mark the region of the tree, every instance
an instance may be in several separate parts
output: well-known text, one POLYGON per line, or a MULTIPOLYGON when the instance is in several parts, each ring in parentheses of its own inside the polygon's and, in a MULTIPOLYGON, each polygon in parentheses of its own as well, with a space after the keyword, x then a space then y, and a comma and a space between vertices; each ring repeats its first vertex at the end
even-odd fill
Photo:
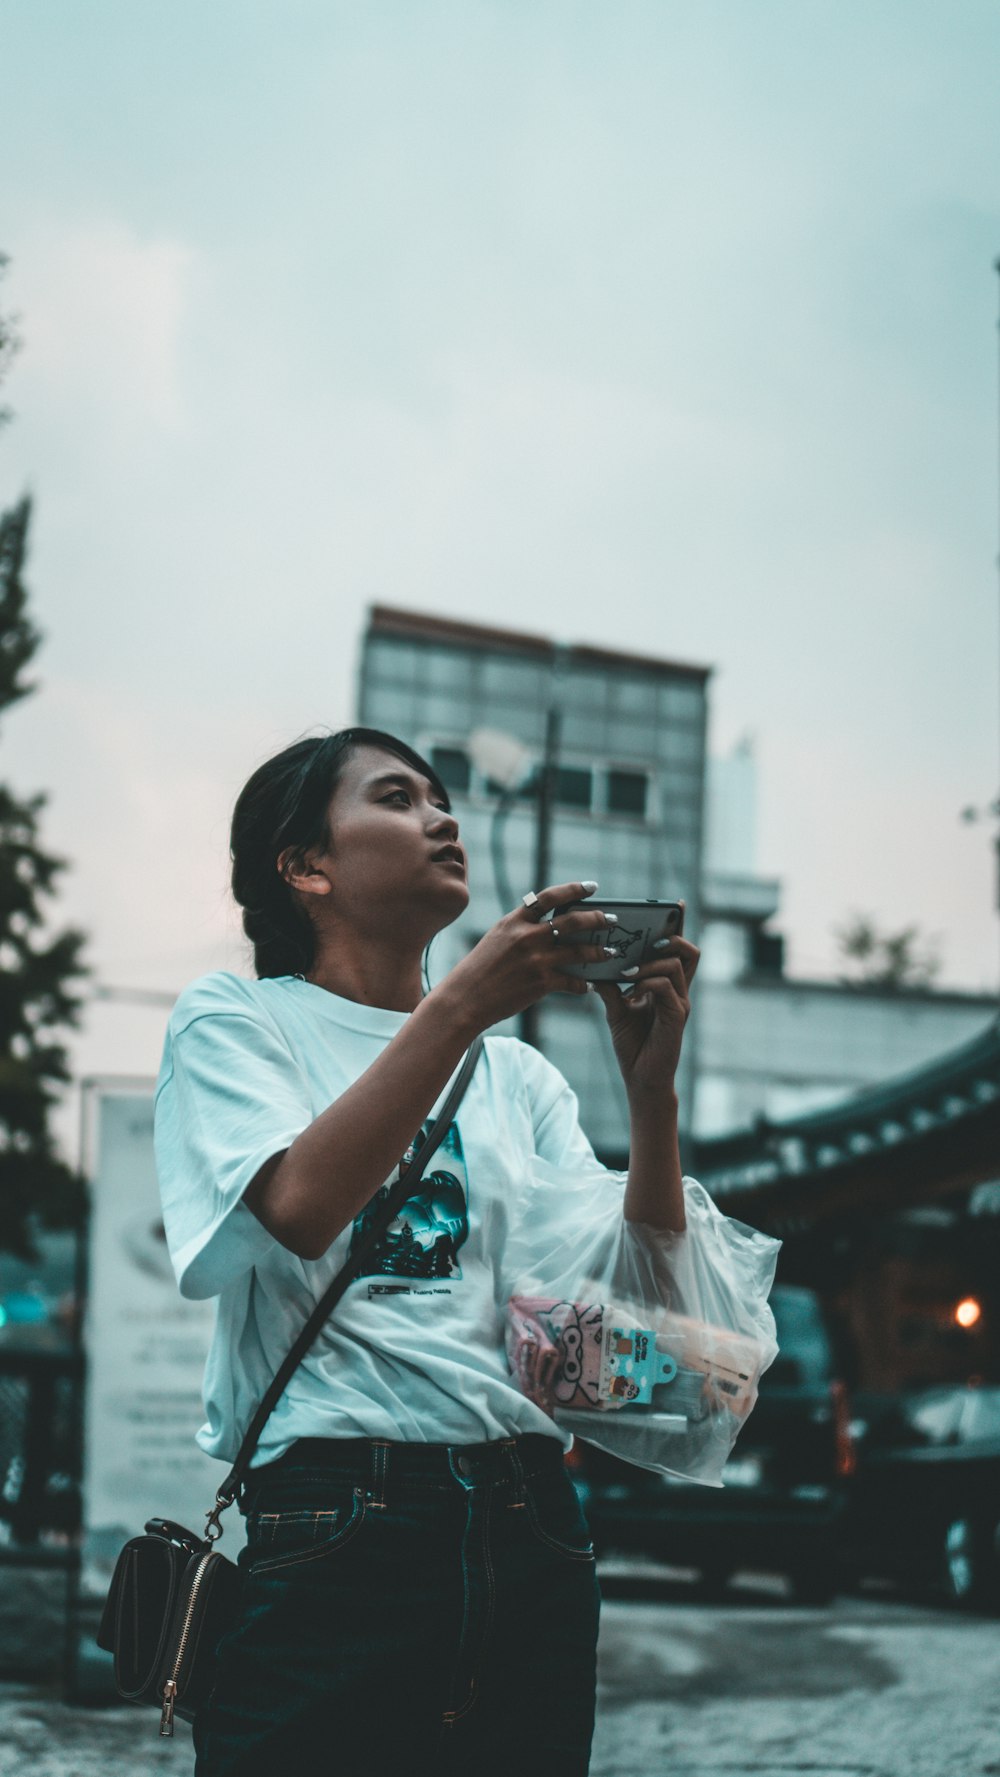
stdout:
MULTIPOLYGON (((44 933, 43 902, 51 895, 64 862, 41 849, 38 822, 46 800, 42 793, 20 799, 9 786, 0 782, 0 1247, 31 1257, 33 1222, 70 1225, 81 1217, 85 1199, 82 1181, 57 1155, 49 1124, 59 1086, 70 1078, 61 1032, 79 1021, 81 1002, 73 987, 87 971, 81 957, 83 933, 67 928, 52 938, 44 933)), ((29 618, 23 574, 31 509, 27 498, 0 516, 0 716, 35 688, 23 677, 42 640, 29 618)), ((0 380, 12 354, 10 323, 0 318, 0 380)))
POLYGON ((893 991, 931 987, 940 969, 940 958, 933 943, 921 950, 922 939, 918 926, 911 925, 893 934, 879 932, 871 916, 854 912, 843 926, 834 930, 840 954, 853 966, 853 973, 840 977, 845 985, 893 991))

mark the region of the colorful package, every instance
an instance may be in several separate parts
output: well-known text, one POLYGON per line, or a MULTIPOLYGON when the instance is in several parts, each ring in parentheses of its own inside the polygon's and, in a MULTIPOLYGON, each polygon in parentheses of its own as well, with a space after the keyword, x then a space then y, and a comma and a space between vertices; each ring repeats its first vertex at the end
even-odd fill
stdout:
POLYGON ((510 1368, 524 1394, 568 1431, 633 1463, 711 1485, 721 1485, 722 1468, 757 1397, 759 1378, 778 1352, 768 1300, 780 1243, 723 1215, 697 1181, 684 1180, 686 1229, 678 1234, 623 1220, 625 1177, 597 1166, 569 1176, 539 1160, 512 1220, 506 1266, 505 1339, 510 1368))

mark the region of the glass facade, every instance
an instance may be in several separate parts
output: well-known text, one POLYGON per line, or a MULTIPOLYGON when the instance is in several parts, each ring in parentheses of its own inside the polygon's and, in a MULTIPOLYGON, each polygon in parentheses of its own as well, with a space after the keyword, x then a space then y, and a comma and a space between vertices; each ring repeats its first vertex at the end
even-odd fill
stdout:
POLYGON ((429 760, 445 787, 452 792, 468 792, 471 780, 471 764, 467 754, 462 748, 445 746, 433 746, 430 751, 429 760))
MULTIPOLYGON (((542 761, 547 711, 553 700, 561 712, 560 749, 549 837, 550 881, 596 878, 602 894, 623 898, 686 899, 688 933, 698 941, 706 716, 706 673, 618 660, 575 662, 572 650, 517 648, 515 639, 488 631, 470 633, 468 641, 441 637, 429 622, 426 633, 399 635, 373 621, 364 643, 359 690, 359 721, 398 733, 431 760, 450 792, 470 859, 470 906, 462 919, 435 941, 430 976, 436 980, 528 889, 533 887, 538 837, 537 796, 532 779, 542 761), (498 818, 499 788, 475 767, 469 736, 480 727, 500 730, 520 740, 530 754, 527 781, 498 818), (499 849, 502 881, 493 866, 499 849)), ((541 1010, 541 1044, 578 1093, 584 1126, 601 1156, 619 1162, 627 1151, 627 1108, 600 1000, 592 997, 547 1000, 541 1010)), ((696 1036, 690 1025, 678 1085, 683 1122, 691 1122, 696 1036)))
POLYGON ((647 809, 648 779, 647 774, 617 769, 610 769, 607 780, 607 808, 609 813, 623 813, 645 818, 647 809))

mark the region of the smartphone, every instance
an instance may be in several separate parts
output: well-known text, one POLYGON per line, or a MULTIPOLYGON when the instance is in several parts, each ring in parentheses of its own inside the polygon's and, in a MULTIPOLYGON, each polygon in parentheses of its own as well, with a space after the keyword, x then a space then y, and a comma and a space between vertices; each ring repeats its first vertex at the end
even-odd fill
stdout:
POLYGON ((557 926, 560 917, 571 911, 599 908, 616 916, 616 924, 560 937, 560 944, 584 953, 582 961, 562 964, 566 973, 593 980, 619 980, 624 970, 657 959, 661 954, 652 949, 657 940, 680 935, 683 930, 684 907, 680 902, 651 899, 636 900, 590 897, 557 907, 552 917, 557 926), (616 953, 612 958, 605 955, 605 947, 612 947, 616 953))

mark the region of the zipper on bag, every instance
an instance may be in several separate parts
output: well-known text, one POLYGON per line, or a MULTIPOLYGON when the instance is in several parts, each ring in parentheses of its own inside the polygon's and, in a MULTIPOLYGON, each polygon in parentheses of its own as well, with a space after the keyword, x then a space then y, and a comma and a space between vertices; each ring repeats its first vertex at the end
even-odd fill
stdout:
POLYGON ((163 1691, 163 1703, 160 1724, 160 1737, 173 1737, 173 1720, 177 1686, 175 1680, 171 1679, 166 1682, 163 1691))
POLYGON ((209 1562, 212 1558, 210 1550, 202 1558, 192 1581, 188 1602, 175 1654, 172 1672, 163 1688, 163 1701, 159 1732, 161 1737, 172 1737, 174 1716, 178 1687, 178 1678, 190 1632, 198 1592, 209 1562))

